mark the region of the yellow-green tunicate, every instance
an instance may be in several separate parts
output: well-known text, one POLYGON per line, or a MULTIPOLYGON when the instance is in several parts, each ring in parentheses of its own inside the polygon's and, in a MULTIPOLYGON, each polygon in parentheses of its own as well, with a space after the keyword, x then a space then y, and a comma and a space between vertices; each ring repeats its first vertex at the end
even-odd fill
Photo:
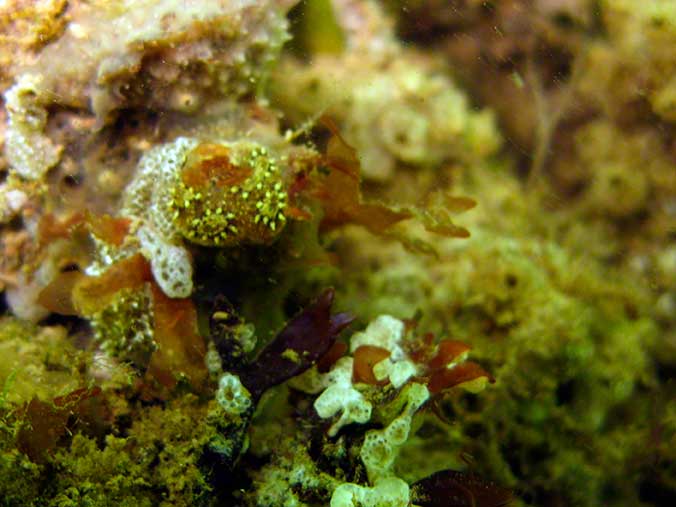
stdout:
POLYGON ((284 226, 286 221, 284 210, 287 205, 287 195, 278 160, 264 147, 252 142, 237 142, 224 144, 202 143, 189 153, 175 185, 170 191, 169 214, 179 233, 189 241, 207 246, 229 246, 242 243, 265 244, 274 239, 284 226))

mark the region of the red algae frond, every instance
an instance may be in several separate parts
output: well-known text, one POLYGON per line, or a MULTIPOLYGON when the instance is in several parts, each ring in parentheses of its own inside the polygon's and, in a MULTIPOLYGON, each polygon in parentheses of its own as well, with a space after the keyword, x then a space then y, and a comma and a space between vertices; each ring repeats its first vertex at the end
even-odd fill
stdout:
POLYGON ((154 337, 157 349, 153 352, 148 369, 148 375, 156 380, 165 387, 171 389, 175 387, 181 376, 185 376, 195 390, 200 390, 207 377, 207 372, 204 360, 206 352, 205 343, 197 328, 197 314, 193 302, 189 299, 169 299, 155 283, 151 283, 154 330, 154 337))
POLYGON ((390 351, 382 347, 367 345, 361 345, 353 353, 354 360, 353 367, 353 382, 360 382, 373 385, 386 385, 389 380, 385 379, 379 381, 375 376, 373 370, 373 366, 383 360, 390 356, 390 351))

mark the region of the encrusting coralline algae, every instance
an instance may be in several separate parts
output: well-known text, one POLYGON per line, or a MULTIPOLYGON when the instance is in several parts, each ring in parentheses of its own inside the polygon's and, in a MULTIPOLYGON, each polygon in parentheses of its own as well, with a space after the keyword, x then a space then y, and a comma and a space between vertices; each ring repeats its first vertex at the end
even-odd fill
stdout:
POLYGON ((676 189, 673 79, 676 0, 514 0, 502 2, 423 0, 144 0, 11 0, 0 4, 0 281, 5 303, 0 325, 0 504, 10 506, 239 506, 243 507, 658 506, 676 502, 676 418, 672 378, 676 359, 676 189))

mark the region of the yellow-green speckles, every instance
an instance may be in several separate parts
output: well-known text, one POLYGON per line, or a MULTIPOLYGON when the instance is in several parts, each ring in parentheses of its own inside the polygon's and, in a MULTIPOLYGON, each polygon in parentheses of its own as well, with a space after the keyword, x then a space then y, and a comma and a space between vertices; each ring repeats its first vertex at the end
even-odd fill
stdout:
POLYGON ((170 217, 181 235, 192 242, 208 246, 228 246, 243 243, 261 244, 269 242, 279 233, 286 221, 284 213, 288 198, 278 161, 266 148, 255 143, 242 141, 233 143, 201 143, 189 153, 173 188, 168 203, 170 217))
POLYGON ((151 303, 148 295, 145 290, 135 291, 124 290, 120 293, 112 304, 92 318, 91 323, 95 338, 109 355, 140 364, 144 364, 155 349, 155 345, 153 329, 154 325, 150 308, 151 303))

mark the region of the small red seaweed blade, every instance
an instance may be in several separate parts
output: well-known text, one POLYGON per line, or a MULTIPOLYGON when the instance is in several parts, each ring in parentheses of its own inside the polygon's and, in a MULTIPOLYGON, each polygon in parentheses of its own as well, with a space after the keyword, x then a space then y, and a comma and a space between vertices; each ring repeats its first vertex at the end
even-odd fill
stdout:
POLYGON ((19 412, 22 422, 17 434, 17 448, 34 462, 43 463, 54 450, 60 442, 73 428, 69 428, 71 418, 83 414, 86 409, 84 405, 89 399, 99 396, 102 390, 98 387, 76 389, 68 394, 55 398, 50 402, 46 402, 35 397, 21 408, 19 412))
POLYGON ((413 497, 413 503, 422 507, 504 507, 514 500, 513 494, 510 490, 478 476, 472 473, 465 473, 453 470, 442 470, 416 482, 412 485, 413 497))
POLYGON ((352 322, 353 317, 345 313, 331 314, 331 307, 334 297, 334 289, 326 289, 316 300, 290 321, 262 351, 255 360, 240 373, 240 378, 243 384, 251 393, 254 398, 258 400, 264 391, 306 371, 328 352, 334 344, 339 333, 352 322))

